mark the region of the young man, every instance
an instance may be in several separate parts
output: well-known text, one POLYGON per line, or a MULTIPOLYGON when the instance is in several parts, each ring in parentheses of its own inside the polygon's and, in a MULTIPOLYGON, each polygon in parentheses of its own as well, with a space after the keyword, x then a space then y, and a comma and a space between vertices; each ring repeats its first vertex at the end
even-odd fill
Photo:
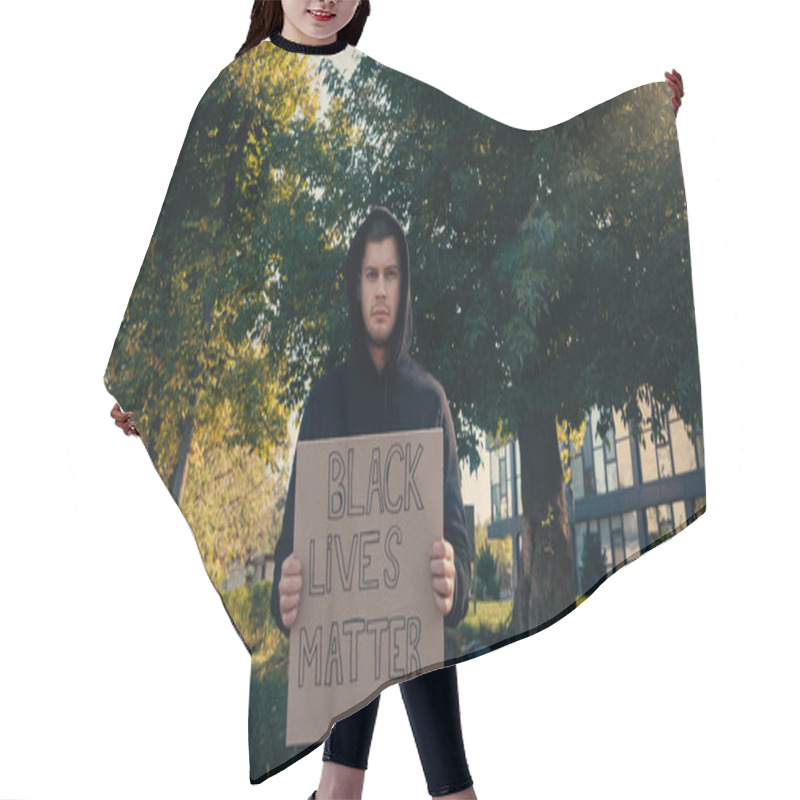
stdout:
MULTIPOLYGON (((470 581, 469 553, 454 431, 447 398, 440 384, 409 355, 412 338, 412 320, 409 253, 404 230, 387 208, 374 208, 354 236, 345 262, 351 327, 351 359, 324 375, 311 389, 300 426, 298 440, 306 440, 439 427, 443 428, 443 535, 429 551, 432 588, 436 605, 448 626, 456 626, 467 612, 470 581)), ((455 666, 429 672, 400 684, 429 790, 434 797, 475 798, 463 746, 455 666)), ((370 704, 334 725, 324 748, 323 769, 317 800, 333 797, 360 797, 380 695, 370 704)), ((289 485, 281 535, 276 546, 271 611, 276 624, 286 635, 296 619, 302 583, 302 564, 293 554, 296 459, 289 485)))

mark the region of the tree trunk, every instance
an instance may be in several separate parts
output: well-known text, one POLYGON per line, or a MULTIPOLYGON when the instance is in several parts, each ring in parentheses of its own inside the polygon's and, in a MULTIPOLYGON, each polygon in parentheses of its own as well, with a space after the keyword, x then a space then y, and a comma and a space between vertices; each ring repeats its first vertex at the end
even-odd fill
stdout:
MULTIPOLYGON (((170 478, 168 488, 177 505, 181 508, 182 496, 185 484, 189 458, 191 454, 191 447, 195 429, 196 419, 195 411, 199 396, 199 389, 195 388, 192 402, 185 418, 175 466, 170 478)), ((204 336, 210 325, 215 298, 207 298, 204 304, 202 327, 204 336)), ((201 371, 201 359, 197 358, 192 376, 192 384, 196 387, 201 371)), ((202 348, 205 352, 205 342, 202 348)))
POLYGON ((170 479, 169 488, 170 493, 178 506, 180 507, 184 488, 195 425, 194 407, 189 412, 184 424, 175 467, 170 479))
POLYGON ((512 635, 529 632, 542 627, 575 602, 576 590, 574 584, 568 519, 557 433, 555 415, 535 412, 519 430, 519 439, 522 501, 524 513, 522 520, 521 545, 512 619, 512 635))

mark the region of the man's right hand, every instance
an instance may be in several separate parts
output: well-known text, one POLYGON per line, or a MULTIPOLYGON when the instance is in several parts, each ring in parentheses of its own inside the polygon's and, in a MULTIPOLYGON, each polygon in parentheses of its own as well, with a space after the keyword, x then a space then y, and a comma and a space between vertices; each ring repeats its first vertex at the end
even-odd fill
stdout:
POLYGON ((123 412, 118 403, 115 403, 111 411, 111 415, 115 420, 115 424, 123 430, 126 435, 132 435, 141 436, 135 426, 135 422, 132 418, 133 412, 123 412))
POLYGON ((279 586, 279 594, 281 618, 284 626, 288 629, 294 624, 297 616, 302 584, 302 563, 292 554, 283 561, 279 586))

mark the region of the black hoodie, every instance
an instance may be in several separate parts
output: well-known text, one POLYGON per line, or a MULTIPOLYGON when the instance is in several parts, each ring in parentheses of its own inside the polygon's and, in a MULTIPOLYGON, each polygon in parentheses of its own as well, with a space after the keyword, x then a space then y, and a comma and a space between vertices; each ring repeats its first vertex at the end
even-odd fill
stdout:
MULTIPOLYGON (((443 428, 443 509, 444 537, 453 546, 456 574, 453 608, 443 621, 450 627, 456 626, 467 613, 470 582, 469 551, 465 515, 461 495, 459 469, 453 423, 446 395, 441 384, 408 355, 413 334, 408 246, 403 228, 386 208, 374 208, 354 237, 347 256, 346 271, 351 329, 351 359, 327 373, 311 388, 298 433, 298 441, 439 427, 443 428), (389 341, 386 366, 378 373, 369 353, 357 292, 368 224, 374 216, 382 216, 395 232, 401 262, 402 280, 397 320, 389 341)), ((289 635, 281 620, 278 587, 283 562, 293 551, 296 459, 295 455, 286 501, 281 534, 276 546, 271 602, 272 616, 279 629, 289 635)))

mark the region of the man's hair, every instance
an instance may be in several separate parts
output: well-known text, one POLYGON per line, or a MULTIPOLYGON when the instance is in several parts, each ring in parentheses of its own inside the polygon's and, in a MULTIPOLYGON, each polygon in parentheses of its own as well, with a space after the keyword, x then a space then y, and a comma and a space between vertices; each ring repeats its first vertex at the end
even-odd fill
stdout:
POLYGON ((395 240, 401 274, 400 299, 397 316, 388 345, 390 366, 404 361, 409 355, 413 334, 413 320, 411 310, 409 252, 404 229, 387 208, 380 206, 373 208, 355 233, 347 253, 345 270, 350 308, 351 341, 357 358, 369 359, 364 338, 364 324, 358 294, 367 242, 380 242, 391 236, 395 240))
MULTIPOLYGON (((403 289, 408 281, 409 266, 407 261, 408 253, 408 248, 402 236, 402 230, 398 222, 385 207, 375 207, 362 223, 351 243, 347 258, 349 263, 348 278, 353 290, 360 279, 366 248, 368 242, 380 242, 390 237, 394 239, 400 263, 403 289)), ((401 290, 401 301, 404 294, 401 290)))
POLYGON ((396 229, 385 216, 374 216, 366 220, 364 229, 365 233, 364 237, 359 243, 359 251, 356 252, 357 262, 363 269, 363 261, 366 251, 366 245, 370 242, 380 242, 390 237, 394 239, 395 244, 403 272, 407 271, 407 265, 403 263, 404 259, 404 252, 403 244, 400 240, 396 229))

